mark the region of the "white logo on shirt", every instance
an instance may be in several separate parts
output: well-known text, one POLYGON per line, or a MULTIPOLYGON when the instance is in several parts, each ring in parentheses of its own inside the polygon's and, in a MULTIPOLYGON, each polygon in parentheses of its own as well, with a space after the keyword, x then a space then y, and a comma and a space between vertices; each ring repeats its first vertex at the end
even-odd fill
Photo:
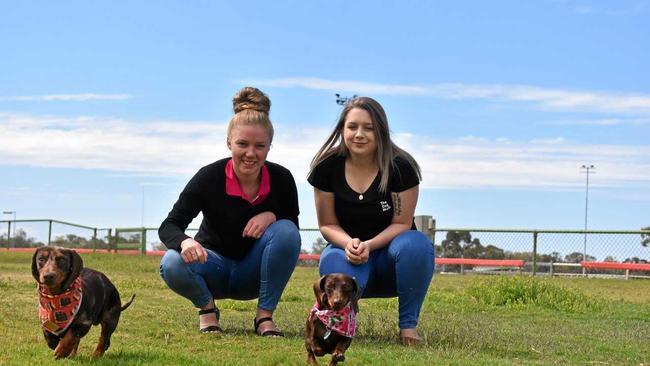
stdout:
POLYGON ((380 202, 382 209, 383 212, 387 211, 391 209, 391 207, 388 203, 387 201, 380 201, 380 202))

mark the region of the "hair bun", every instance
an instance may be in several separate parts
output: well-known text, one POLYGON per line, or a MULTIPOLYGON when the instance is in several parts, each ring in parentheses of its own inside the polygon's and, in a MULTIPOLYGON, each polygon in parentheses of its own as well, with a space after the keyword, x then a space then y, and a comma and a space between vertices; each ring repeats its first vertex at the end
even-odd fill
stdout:
POLYGON ((233 109, 235 113, 250 109, 269 114, 271 103, 267 95, 258 89, 253 87, 244 87, 236 93, 233 99, 233 109))

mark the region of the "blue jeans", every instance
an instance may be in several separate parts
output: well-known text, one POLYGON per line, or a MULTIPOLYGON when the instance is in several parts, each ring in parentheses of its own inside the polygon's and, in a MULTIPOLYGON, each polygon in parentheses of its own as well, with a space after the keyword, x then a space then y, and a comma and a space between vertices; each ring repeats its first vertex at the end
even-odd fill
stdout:
POLYGON ((178 250, 168 250, 161 260, 160 275, 172 291, 188 299, 198 308, 205 306, 215 299, 228 299, 247 300, 258 298, 258 307, 270 311, 274 311, 283 291, 296 265, 301 245, 299 231, 293 222, 288 220, 279 220, 269 226, 242 260, 235 260, 221 255, 208 249, 208 262, 187 264, 183 260, 178 250))
POLYGON ((409 230, 398 235, 384 248, 371 252, 367 263, 359 265, 353 265, 346 260, 345 251, 339 247, 329 244, 322 253, 319 266, 320 274, 324 275, 332 273, 345 273, 355 278, 360 289, 361 297, 365 298, 388 297, 399 297, 399 325, 400 329, 416 328, 421 308, 434 272, 434 247, 423 233, 413 230, 409 230))

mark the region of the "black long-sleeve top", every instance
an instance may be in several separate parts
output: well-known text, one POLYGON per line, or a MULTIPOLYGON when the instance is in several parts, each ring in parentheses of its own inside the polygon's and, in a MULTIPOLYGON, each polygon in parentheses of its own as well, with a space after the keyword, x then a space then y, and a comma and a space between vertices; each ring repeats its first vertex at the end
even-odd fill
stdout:
POLYGON ((184 231, 192 220, 202 211, 203 217, 200 227, 194 239, 205 247, 234 259, 243 259, 253 245, 256 239, 242 236, 245 226, 252 217, 262 212, 269 211, 275 214, 277 220, 289 219, 299 227, 298 217, 299 213, 297 191, 294 179, 289 170, 278 164, 266 161, 265 165, 269 173, 270 181, 270 191, 265 200, 257 205, 253 205, 242 197, 226 195, 226 183, 225 167, 230 158, 225 158, 201 168, 187 184, 167 217, 162 223, 158 232, 161 240, 168 249, 180 250, 180 243, 189 237, 184 231))

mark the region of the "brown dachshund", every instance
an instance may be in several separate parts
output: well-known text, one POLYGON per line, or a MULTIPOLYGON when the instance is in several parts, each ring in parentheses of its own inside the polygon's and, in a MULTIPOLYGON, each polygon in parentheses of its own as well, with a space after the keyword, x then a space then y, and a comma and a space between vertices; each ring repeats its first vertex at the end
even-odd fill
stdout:
POLYGON ((101 324, 101 336, 92 357, 101 357, 109 347, 111 336, 118 324, 121 312, 130 306, 135 295, 125 304, 121 305, 119 293, 111 282, 103 273, 87 268, 83 268, 83 261, 77 252, 59 247, 42 247, 37 249, 32 258, 32 274, 39 284, 39 315, 43 328, 43 333, 49 347, 54 350, 54 354, 57 359, 75 355, 81 338, 86 335, 92 325, 101 324))
POLYGON ((306 324, 306 337, 305 344, 308 355, 307 361, 313 365, 317 365, 316 357, 320 357, 327 353, 332 355, 330 366, 334 365, 345 360, 344 354, 350 345, 356 329, 356 315, 358 311, 358 287, 354 278, 344 274, 337 273, 324 276, 314 283, 314 291, 316 299, 316 303, 311 311, 306 324))

